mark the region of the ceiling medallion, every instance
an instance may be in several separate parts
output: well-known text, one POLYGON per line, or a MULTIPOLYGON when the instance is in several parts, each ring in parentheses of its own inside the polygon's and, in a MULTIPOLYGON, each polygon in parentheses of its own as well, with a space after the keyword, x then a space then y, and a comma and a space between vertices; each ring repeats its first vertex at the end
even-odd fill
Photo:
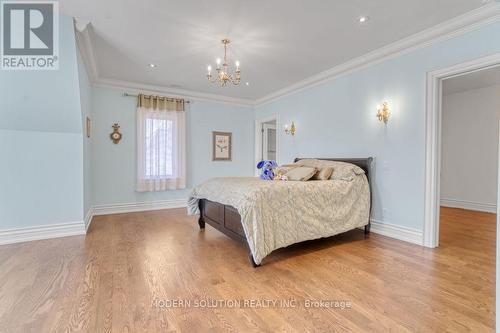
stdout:
POLYGON ((240 73, 241 73, 240 69, 240 65, 239 61, 235 61, 235 71, 233 75, 229 71, 229 66, 227 60, 227 47, 230 42, 231 41, 226 38, 221 41, 224 46, 224 61, 221 67, 221 59, 217 58, 216 62, 218 63, 216 68, 217 74, 215 78, 212 78, 211 72, 212 68, 209 64, 208 69, 207 77, 210 82, 214 83, 218 83, 222 87, 226 86, 229 82, 235 85, 239 85, 241 78, 240 73))

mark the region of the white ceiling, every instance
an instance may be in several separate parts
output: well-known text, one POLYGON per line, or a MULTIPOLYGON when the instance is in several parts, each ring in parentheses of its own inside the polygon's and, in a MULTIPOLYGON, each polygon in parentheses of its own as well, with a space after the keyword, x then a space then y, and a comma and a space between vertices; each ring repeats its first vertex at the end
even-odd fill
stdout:
POLYGON ((62 13, 92 22, 93 30, 92 42, 100 78, 104 78, 169 87, 255 100, 275 91, 376 49, 484 5, 482 0, 360 0, 337 1, 317 0, 177 0, 61 0, 60 5, 62 13), (239 60, 241 64, 243 82, 250 82, 249 87, 244 84, 222 88, 208 82, 205 77, 206 66, 222 55, 223 50, 219 40, 228 36, 232 41, 229 55, 230 61, 239 60), (358 19, 360 15, 368 15, 371 19, 365 24, 360 26, 358 19), (148 68, 149 63, 157 64, 158 68, 148 68))
POLYGON ((448 79, 443 81, 443 94, 446 95, 457 93, 469 90, 478 89, 490 86, 496 85, 500 85, 500 65, 492 68, 485 70, 478 71, 468 74, 461 76, 448 79))

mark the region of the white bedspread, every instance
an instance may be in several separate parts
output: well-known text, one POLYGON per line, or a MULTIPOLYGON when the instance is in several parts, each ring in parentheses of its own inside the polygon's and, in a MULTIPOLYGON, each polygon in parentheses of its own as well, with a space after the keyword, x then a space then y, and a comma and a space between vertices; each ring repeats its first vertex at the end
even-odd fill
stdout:
POLYGON ((262 259, 274 250, 299 242, 331 236, 364 226, 368 224, 370 204, 369 184, 365 175, 361 174, 350 180, 337 180, 297 182, 287 181, 265 181, 258 178, 214 178, 194 188, 188 202, 188 211, 190 215, 199 214, 198 199, 204 199, 235 207, 241 216, 243 228, 254 259, 257 264, 261 263, 262 259))

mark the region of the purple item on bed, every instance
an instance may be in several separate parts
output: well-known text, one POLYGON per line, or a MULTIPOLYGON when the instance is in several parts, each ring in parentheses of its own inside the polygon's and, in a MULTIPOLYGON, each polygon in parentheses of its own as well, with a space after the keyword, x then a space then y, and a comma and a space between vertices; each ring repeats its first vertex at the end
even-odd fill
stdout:
POLYGON ((276 162, 272 160, 262 160, 257 164, 257 168, 262 170, 260 177, 261 179, 266 180, 273 180, 275 175, 273 171, 273 169, 277 167, 278 166, 276 162))

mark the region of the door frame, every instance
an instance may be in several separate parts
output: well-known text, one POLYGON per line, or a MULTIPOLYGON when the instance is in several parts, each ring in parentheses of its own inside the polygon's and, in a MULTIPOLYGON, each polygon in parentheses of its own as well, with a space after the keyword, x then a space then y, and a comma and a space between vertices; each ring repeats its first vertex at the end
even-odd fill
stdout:
POLYGON ((439 245, 440 189, 441 155, 442 107, 442 83, 444 79, 460 76, 494 67, 500 66, 500 53, 498 53, 462 63, 427 73, 427 98, 426 113, 425 136, 425 183, 424 216, 423 245, 427 247, 434 248, 439 245))
POLYGON ((276 120, 276 161, 279 165, 279 149, 280 145, 279 144, 280 140, 279 129, 280 128, 279 115, 274 113, 273 115, 255 119, 255 156, 254 165, 255 175, 259 175, 259 172, 256 167, 257 163, 261 160, 263 143, 262 140, 262 124, 271 121, 276 120))

